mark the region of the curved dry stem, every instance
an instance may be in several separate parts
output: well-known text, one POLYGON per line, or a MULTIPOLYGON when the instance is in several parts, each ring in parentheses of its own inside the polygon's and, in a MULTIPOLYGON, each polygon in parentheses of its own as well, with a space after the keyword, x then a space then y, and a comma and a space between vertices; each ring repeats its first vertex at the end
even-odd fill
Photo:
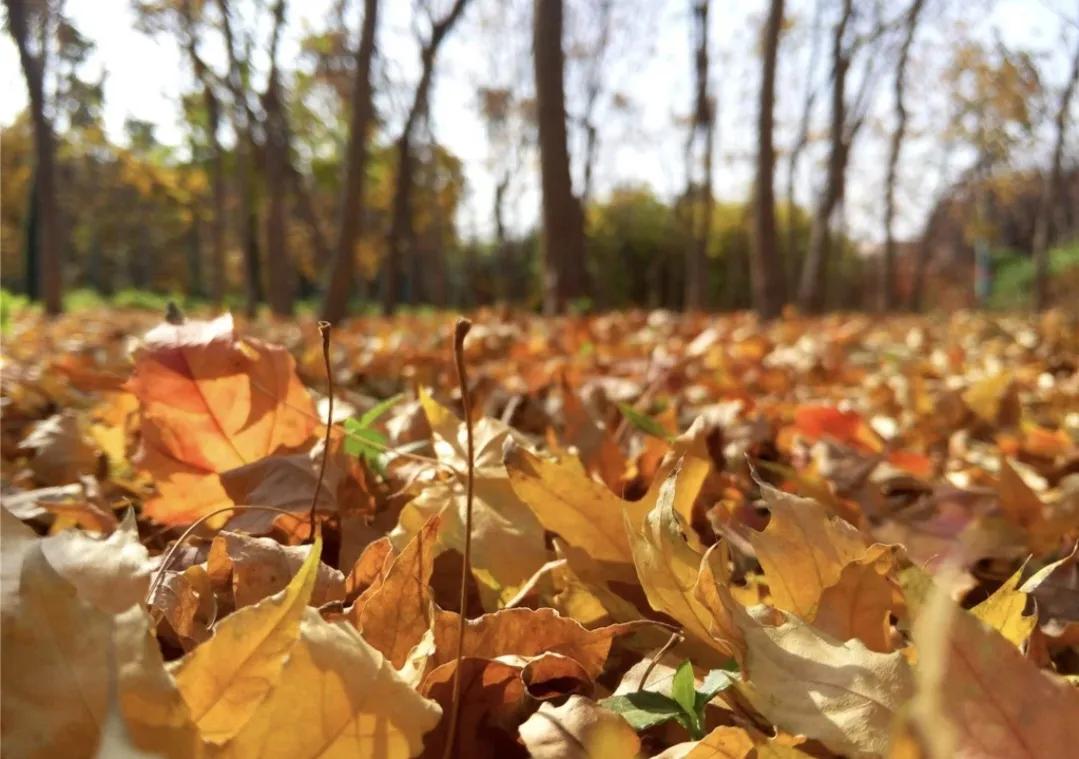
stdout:
POLYGON ((326 469, 327 461, 330 454, 330 438, 333 425, 334 389, 333 374, 330 359, 330 339, 331 323, 324 321, 319 321, 318 327, 322 340, 322 350, 328 385, 328 419, 325 432, 324 445, 318 477, 312 498, 309 517, 310 537, 314 541, 317 529, 317 507, 326 469))

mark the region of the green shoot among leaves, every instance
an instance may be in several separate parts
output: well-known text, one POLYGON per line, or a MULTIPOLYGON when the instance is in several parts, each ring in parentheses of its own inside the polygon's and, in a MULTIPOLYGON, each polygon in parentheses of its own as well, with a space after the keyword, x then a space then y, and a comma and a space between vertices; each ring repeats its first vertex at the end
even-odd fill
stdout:
POLYGON ((363 458, 367 464, 380 474, 384 473, 380 456, 387 447, 387 438, 372 426, 376 421, 401 400, 402 396, 398 394, 382 401, 358 417, 345 420, 343 427, 346 434, 344 445, 346 453, 363 458))
POLYGON ((674 676, 671 687, 671 696, 651 691, 640 691, 611 697, 600 701, 601 705, 619 714, 638 732, 673 720, 683 726, 694 740, 701 740, 706 734, 704 714, 706 705, 721 691, 728 687, 736 677, 724 670, 714 670, 708 673, 699 690, 695 686, 692 665, 686 660, 679 667, 674 676))

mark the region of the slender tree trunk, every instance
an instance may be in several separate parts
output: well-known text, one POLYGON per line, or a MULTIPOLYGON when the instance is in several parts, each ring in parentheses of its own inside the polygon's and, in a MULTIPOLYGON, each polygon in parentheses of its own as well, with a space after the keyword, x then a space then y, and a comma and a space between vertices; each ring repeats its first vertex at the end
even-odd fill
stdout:
POLYGON ((278 41, 285 22, 286 9, 284 0, 277 0, 273 10, 274 24, 270 48, 270 72, 263 102, 265 114, 265 182, 268 199, 266 226, 268 298, 272 312, 279 316, 289 316, 293 313, 297 279, 288 244, 288 215, 287 202, 289 183, 290 143, 277 62, 278 41))
POLYGON ((212 206, 212 214, 210 224, 211 246, 211 266, 210 295, 215 305, 221 306, 227 288, 225 256, 226 206, 226 190, 224 168, 224 152, 219 139, 220 123, 220 103, 215 92, 208 67, 198 51, 193 11, 190 0, 183 0, 180 6, 181 20, 184 32, 186 48, 197 80, 202 90, 203 103, 207 114, 206 135, 210 150, 210 175, 212 206))
POLYGON ((895 276, 897 243, 894 236, 895 194, 900 154, 906 130, 908 114, 905 103, 905 79, 910 50, 914 37, 919 16, 924 5, 924 0, 913 0, 907 13, 906 32, 900 51, 896 67, 894 85, 896 124, 891 139, 885 190, 885 205, 884 224, 885 242, 883 259, 881 264, 880 307, 885 313, 896 308, 895 276))
MULTIPOLYGON (((421 120, 427 116, 430 90, 433 78, 435 61, 440 46, 463 12, 469 0, 456 0, 446 16, 433 24, 431 36, 421 51, 421 74, 405 124, 396 144, 397 160, 397 179, 395 188, 391 226, 387 242, 387 257, 384 263, 385 286, 383 290, 383 312, 390 315, 397 307, 400 285, 400 274, 403 267, 413 256, 412 197, 414 183, 415 159, 413 144, 414 133, 421 120)), ((419 284, 414 277, 410 276, 413 292, 419 284)))
POLYGON ((825 183, 814 212, 808 252, 803 266, 798 293, 799 307, 808 312, 817 312, 823 308, 825 295, 825 281, 831 245, 830 225, 832 216, 843 194, 849 144, 846 120, 846 78, 851 62, 844 40, 845 32, 853 11, 852 0, 844 0, 841 16, 836 25, 833 40, 833 62, 831 104, 830 147, 825 183))
POLYGON ((545 267, 544 294, 544 311, 548 314, 563 313, 568 301, 584 294, 584 264, 585 250, 581 207, 572 190, 567 142, 564 81, 564 55, 562 47, 563 19, 563 0, 535 0, 533 35, 534 69, 538 115, 543 215, 543 244, 545 267))
POLYGON ((229 67, 228 82, 233 100, 232 119, 237 138, 235 153, 237 182, 240 204, 238 222, 245 266, 246 314, 251 317, 256 314, 258 304, 264 300, 260 255, 258 244, 258 215, 254 194, 254 177, 255 145, 252 118, 246 98, 244 81, 232 31, 229 0, 218 0, 221 16, 229 67))
POLYGON ((1061 96, 1055 119, 1056 136, 1051 165, 1046 180, 1036 225, 1034 243, 1035 281, 1034 303, 1036 310, 1044 310, 1051 305, 1049 274, 1049 248, 1052 235, 1060 230, 1061 224, 1055 223, 1061 196, 1065 194, 1063 186, 1063 159, 1066 140, 1070 105, 1079 81, 1079 44, 1077 44, 1073 56, 1070 76, 1061 96))
MULTIPOLYGON (((687 167, 692 164, 694 143, 702 142, 700 180, 696 187, 690 178, 686 194, 689 201, 689 216, 692 232, 687 252, 684 298, 684 309, 697 310, 703 306, 706 277, 707 250, 710 236, 713 200, 712 195, 712 170, 714 127, 714 108, 709 92, 709 0, 696 0, 693 9, 696 44, 694 57, 696 80, 694 115, 687 147, 687 167)), ((692 171, 687 171, 687 176, 692 177, 692 171)))
MULTIPOLYGON (((27 86, 30 105, 35 154, 34 185, 34 250, 37 255, 36 266, 37 292, 43 300, 46 312, 53 316, 62 311, 62 251, 63 243, 62 222, 57 196, 55 142, 51 121, 46 113, 44 85, 46 65, 46 53, 44 49, 35 54, 30 50, 30 30, 27 15, 30 10, 28 0, 6 0, 9 27, 16 44, 27 86)), ((48 5, 43 5, 39 13, 48 14, 48 5)))
POLYGON ((801 157, 809 143, 809 133, 812 114, 818 92, 812 77, 816 71, 820 48, 819 39, 820 18, 823 6, 823 0, 817 0, 814 7, 814 16, 810 51, 806 70, 807 80, 797 137, 788 157, 786 184, 786 263, 788 270, 784 272, 785 290, 790 291, 797 287, 796 277, 799 270, 798 266, 802 259, 798 238, 798 215, 796 211, 795 186, 801 157))
POLYGON ((378 0, 364 0, 364 16, 359 42, 355 56, 348 144, 341 187, 338 228, 321 315, 322 320, 338 322, 347 315, 349 298, 355 277, 355 248, 361 234, 364 209, 364 182, 368 157, 367 140, 374 118, 371 78, 372 61, 374 56, 377 24, 378 0))
POLYGON ((783 0, 772 0, 770 10, 764 31, 762 53, 762 74, 758 126, 758 149, 754 204, 754 249, 751 265, 754 304, 762 319, 772 319, 779 315, 785 300, 785 281, 783 265, 778 248, 775 217, 774 178, 775 156, 773 144, 773 113, 775 98, 775 78, 778 48, 783 17, 783 0))

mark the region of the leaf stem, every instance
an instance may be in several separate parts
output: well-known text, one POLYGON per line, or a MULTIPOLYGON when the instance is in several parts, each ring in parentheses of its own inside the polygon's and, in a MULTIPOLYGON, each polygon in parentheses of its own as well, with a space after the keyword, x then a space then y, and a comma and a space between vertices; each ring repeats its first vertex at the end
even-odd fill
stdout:
POLYGON ((474 488, 474 439, 470 397, 464 353, 464 341, 472 325, 468 319, 460 318, 456 323, 454 333, 454 360, 461 392, 467 438, 467 471, 463 561, 461 574, 457 645, 455 655, 452 695, 447 738, 443 755, 444 759, 450 759, 454 752, 461 700, 461 668, 464 646, 468 580, 471 573, 471 549, 474 488))

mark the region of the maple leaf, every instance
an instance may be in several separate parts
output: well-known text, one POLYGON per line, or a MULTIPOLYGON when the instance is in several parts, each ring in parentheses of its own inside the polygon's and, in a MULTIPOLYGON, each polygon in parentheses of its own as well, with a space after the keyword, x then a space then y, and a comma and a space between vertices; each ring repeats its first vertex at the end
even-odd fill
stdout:
POLYGON ((302 566, 284 590, 252 606, 239 610, 218 624, 213 637, 172 665, 171 670, 202 736, 211 743, 221 744, 238 734, 279 678, 291 646, 298 639, 301 620, 315 584, 322 540, 317 538, 302 566))
POLYGON ((138 463, 154 476, 159 495, 144 504, 144 512, 155 520, 171 524, 183 524, 232 503, 220 481, 221 473, 308 443, 317 424, 313 402, 296 375, 294 361, 286 349, 235 335, 230 314, 209 322, 187 322, 181 325, 162 324, 148 332, 134 358, 134 371, 127 387, 139 399, 142 442, 138 463))

